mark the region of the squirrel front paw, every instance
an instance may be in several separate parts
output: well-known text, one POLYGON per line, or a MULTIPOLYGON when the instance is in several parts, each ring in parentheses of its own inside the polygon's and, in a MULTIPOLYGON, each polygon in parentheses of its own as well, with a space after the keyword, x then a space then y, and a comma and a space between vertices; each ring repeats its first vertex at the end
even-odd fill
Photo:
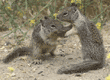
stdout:
POLYGON ((32 64, 36 65, 36 64, 40 65, 38 64, 42 64, 42 60, 37 60, 39 59, 32 61, 32 64))

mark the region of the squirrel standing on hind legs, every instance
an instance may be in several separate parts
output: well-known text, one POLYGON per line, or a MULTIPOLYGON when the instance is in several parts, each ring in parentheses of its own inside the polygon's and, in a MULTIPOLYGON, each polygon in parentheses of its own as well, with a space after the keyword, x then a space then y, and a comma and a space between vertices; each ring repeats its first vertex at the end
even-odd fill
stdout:
POLYGON ((20 56, 28 55, 35 59, 42 59, 45 54, 48 53, 50 53, 53 57, 54 55, 54 51, 56 48, 56 47, 59 43, 57 40, 58 37, 64 37, 66 32, 70 30, 72 27, 72 25, 68 26, 70 27, 65 27, 57 20, 55 20, 45 16, 44 19, 45 20, 40 20, 40 23, 37 25, 35 27, 33 31, 32 36, 29 47, 24 47, 18 48, 13 51, 8 55, 7 55, 5 59, 2 60, 4 61, 2 62, 7 63, 11 61, 15 58, 19 57, 20 56))
POLYGON ((58 14, 57 18, 62 21, 65 21, 71 23, 75 25, 75 29, 76 28, 78 33, 77 33, 80 39, 82 47, 83 59, 83 61, 77 64, 74 64, 66 65, 60 68, 57 73, 60 74, 66 73, 64 74, 73 73, 86 72, 86 71, 98 69, 103 67, 105 63, 105 52, 103 42, 101 35, 99 31, 96 27, 94 23, 90 21, 82 14, 81 13, 77 8, 77 5, 73 3, 72 4, 71 6, 64 9, 58 14))

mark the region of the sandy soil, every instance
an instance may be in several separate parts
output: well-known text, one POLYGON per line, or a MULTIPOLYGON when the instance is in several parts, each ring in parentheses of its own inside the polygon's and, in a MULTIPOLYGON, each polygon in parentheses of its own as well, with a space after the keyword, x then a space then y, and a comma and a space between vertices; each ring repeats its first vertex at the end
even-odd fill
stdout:
MULTIPOLYGON (((64 74, 60 75, 56 73, 59 68, 63 65, 66 65, 72 63, 76 63, 82 60, 81 44, 80 43, 78 36, 73 34, 73 35, 68 37, 64 39, 62 39, 62 44, 57 46, 57 48, 55 52, 56 57, 51 57, 48 53, 46 56, 46 60, 41 63, 43 64, 39 64, 33 65, 35 64, 30 64, 30 58, 27 56, 20 57, 15 59, 11 62, 7 64, 4 64, 2 61, 3 58, 11 52, 15 48, 16 44, 14 39, 14 35, 12 34, 7 37, 3 39, 1 37, 0 39, 0 60, 1 58, 0 65, 0 80, 105 80, 105 79, 110 73, 110 59, 106 59, 106 64, 104 68, 102 69, 96 70, 92 70, 88 72, 84 73, 80 73, 76 74, 77 73, 69 74, 64 74), (15 70, 12 72, 7 68, 9 67, 13 67, 15 70)), ((110 22, 106 24, 102 30, 101 33, 103 37, 105 49, 106 49, 106 54, 110 53, 110 22)), ((32 31, 31 29, 28 33, 28 39, 26 39, 18 46, 27 46, 29 43, 31 36, 32 31)), ((0 37, 4 36, 5 35, 11 31, 2 31, 4 32, 0 32, 0 37)), ((22 34, 19 33, 19 30, 17 35, 18 39, 22 37, 22 34)), ((29 30, 23 29, 24 33, 25 32, 29 30)), ((75 29, 74 32, 72 33, 75 33, 75 29)))

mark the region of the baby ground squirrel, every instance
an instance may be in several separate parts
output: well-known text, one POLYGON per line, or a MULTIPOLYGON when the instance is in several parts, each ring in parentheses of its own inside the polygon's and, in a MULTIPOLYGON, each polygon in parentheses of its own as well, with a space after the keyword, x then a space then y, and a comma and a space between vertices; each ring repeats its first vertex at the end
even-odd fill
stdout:
POLYGON ((11 61, 15 58, 19 57, 20 56, 28 55, 35 59, 39 59, 43 58, 43 57, 45 53, 50 53, 53 57, 54 53, 54 49, 55 50, 58 43, 57 38, 60 37, 64 37, 65 33, 72 28, 72 25, 68 26, 70 27, 65 27, 57 20, 55 20, 45 16, 44 19, 45 20, 40 20, 40 23, 37 25, 35 27, 33 31, 32 36, 29 47, 23 47, 15 49, 15 50, 8 55, 7 55, 5 59, 2 60, 4 61, 2 62, 7 63, 11 61))
POLYGON ((73 73, 86 72, 86 71, 98 69, 103 67, 105 62, 105 52, 102 38, 100 33, 99 30, 98 30, 93 22, 88 20, 78 9, 76 4, 72 3, 73 4, 69 7, 65 8, 60 12, 59 13, 57 17, 59 20, 64 21, 71 23, 75 25, 75 29, 76 28, 78 33, 77 33, 80 39, 82 47, 83 59, 83 61, 77 64, 71 64, 63 66, 59 69, 57 73, 60 74, 66 73, 64 74, 73 73))

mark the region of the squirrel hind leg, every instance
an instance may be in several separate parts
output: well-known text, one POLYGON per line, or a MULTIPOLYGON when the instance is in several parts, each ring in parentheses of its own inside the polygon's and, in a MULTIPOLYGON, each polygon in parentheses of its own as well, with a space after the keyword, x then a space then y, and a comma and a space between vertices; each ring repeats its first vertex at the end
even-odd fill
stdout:
POLYGON ((86 72, 90 70, 94 70, 99 69, 103 67, 101 63, 97 61, 91 60, 87 60, 89 61, 85 61, 78 63, 80 64, 72 64, 65 66, 61 67, 57 72, 57 74, 68 74, 77 73, 81 73, 86 72))

